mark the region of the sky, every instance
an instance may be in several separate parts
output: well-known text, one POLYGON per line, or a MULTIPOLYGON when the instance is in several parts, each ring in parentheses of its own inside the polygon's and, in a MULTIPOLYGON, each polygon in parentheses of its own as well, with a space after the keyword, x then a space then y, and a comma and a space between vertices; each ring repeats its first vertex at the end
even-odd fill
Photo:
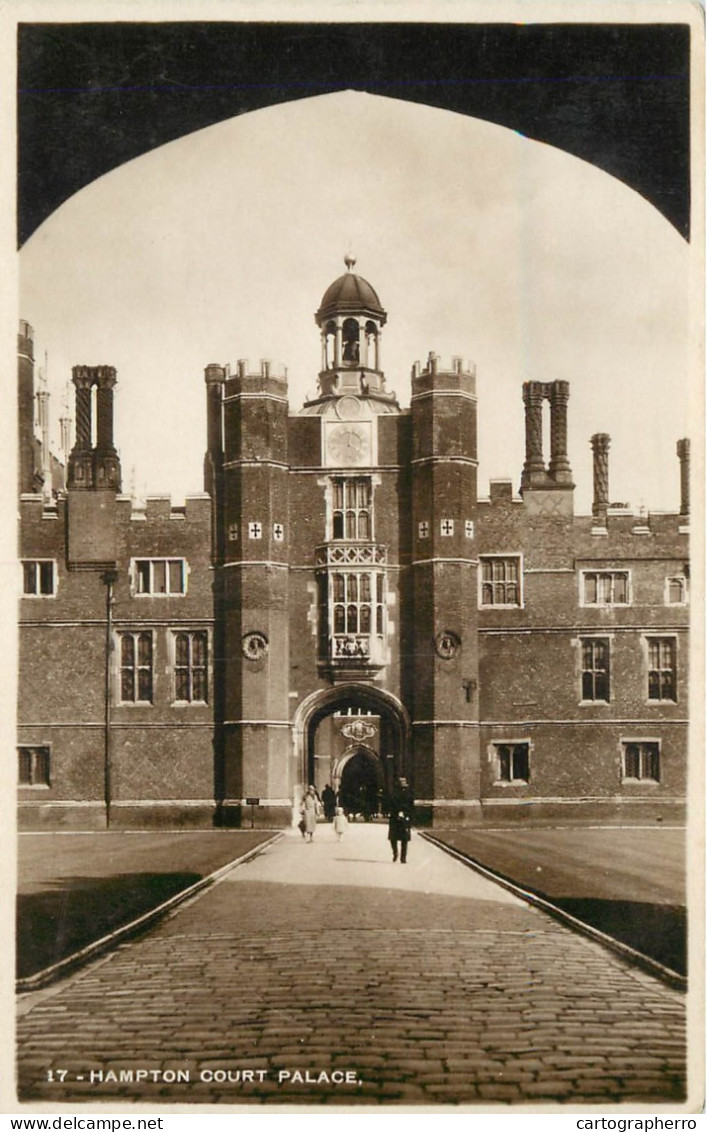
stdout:
POLYGON ((441 110, 348 91, 245 114, 182 138, 114 170, 65 202, 35 233, 20 252, 20 316, 34 326, 37 365, 47 364, 56 448, 65 389, 74 364, 116 366, 115 439, 122 461, 124 490, 138 495, 170 493, 175 501, 201 491, 206 431, 204 367, 247 359, 255 369, 263 357, 288 368, 291 411, 316 394, 321 345, 313 315, 328 285, 344 271, 344 254, 354 253, 357 272, 374 286, 388 315, 381 347, 388 388, 409 405, 411 365, 434 351, 444 360, 458 354, 476 364, 479 401, 479 495, 487 495, 489 478, 510 478, 518 488, 524 458, 523 381, 570 381, 569 448, 578 514, 592 510, 591 434, 610 433, 610 498, 655 510, 679 509, 678 439, 688 435, 699 408, 699 360, 690 344, 690 310, 696 308, 694 251, 659 213, 637 193, 590 164, 501 127, 441 110))

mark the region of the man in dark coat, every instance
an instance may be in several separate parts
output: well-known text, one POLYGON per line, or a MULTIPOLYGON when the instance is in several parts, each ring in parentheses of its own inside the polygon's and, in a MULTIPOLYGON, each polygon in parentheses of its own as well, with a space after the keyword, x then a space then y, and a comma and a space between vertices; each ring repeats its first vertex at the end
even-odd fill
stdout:
POLYGON ((324 816, 326 821, 333 821, 336 807, 336 795, 331 786, 327 783, 322 792, 322 802, 324 809, 324 816))
POLYGON ((391 844, 394 863, 398 858, 398 844, 400 847, 400 857, 401 863, 406 863, 408 846, 414 810, 414 796, 406 778, 400 777, 393 792, 390 803, 390 811, 388 827, 388 838, 391 844))

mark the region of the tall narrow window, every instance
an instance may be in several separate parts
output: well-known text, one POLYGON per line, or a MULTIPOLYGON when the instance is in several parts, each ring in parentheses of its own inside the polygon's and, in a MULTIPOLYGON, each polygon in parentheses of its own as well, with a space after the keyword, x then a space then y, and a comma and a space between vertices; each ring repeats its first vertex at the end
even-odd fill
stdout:
POLYGON ((175 660, 174 670, 175 678, 175 700, 179 702, 207 703, 207 677, 208 637, 205 631, 177 632, 174 638, 175 660))
POLYGON ((120 702, 125 703, 153 703, 153 644, 151 632, 124 632, 119 634, 120 652, 120 702))
POLYGON ((666 604, 673 605, 683 605, 687 603, 687 578, 683 575, 676 575, 666 579, 666 604))
POLYGON ((670 701, 675 702, 677 698, 676 674, 676 643, 674 637, 652 637, 647 639, 648 655, 648 699, 656 701, 670 701))
POLYGON ((581 640, 582 660, 582 701, 602 701, 609 702, 610 696, 610 643, 608 639, 602 638, 585 638, 581 640))
POLYGON ((372 496, 370 479, 365 477, 333 479, 332 483, 332 539, 345 539, 354 541, 369 540, 372 536, 371 506, 372 496))

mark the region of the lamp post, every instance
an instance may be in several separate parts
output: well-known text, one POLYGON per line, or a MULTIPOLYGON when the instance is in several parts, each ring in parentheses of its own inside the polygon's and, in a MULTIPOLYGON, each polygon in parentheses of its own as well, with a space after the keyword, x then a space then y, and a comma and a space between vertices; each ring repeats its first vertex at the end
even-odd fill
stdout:
POLYGON ((106 588, 106 618, 104 708, 104 797, 106 821, 106 828, 110 828, 110 812, 112 796, 111 771, 111 674, 112 626, 113 587, 118 578, 118 572, 114 569, 108 569, 100 577, 106 588))

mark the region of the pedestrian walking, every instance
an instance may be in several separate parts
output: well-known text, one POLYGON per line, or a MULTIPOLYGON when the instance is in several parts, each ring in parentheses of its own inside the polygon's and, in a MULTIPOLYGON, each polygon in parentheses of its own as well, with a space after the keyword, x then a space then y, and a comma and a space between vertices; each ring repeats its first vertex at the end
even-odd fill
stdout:
POLYGON ((391 844, 394 862, 397 861, 399 850, 401 863, 407 863, 407 850, 411 835, 411 829, 414 810, 414 796, 406 778, 401 776, 392 794, 388 827, 388 838, 391 844))
POLYGON ((304 824, 304 833, 306 841, 311 843, 316 830, 317 814, 320 805, 314 785, 309 785, 305 794, 302 804, 301 811, 304 824))
POLYGON ((333 823, 334 829, 337 835, 337 840, 340 841, 347 827, 348 823, 345 813, 341 807, 336 807, 333 823))
POLYGON ((322 802, 324 810, 324 817, 326 821, 331 821, 334 819, 336 807, 336 794, 328 782, 322 792, 322 802))

